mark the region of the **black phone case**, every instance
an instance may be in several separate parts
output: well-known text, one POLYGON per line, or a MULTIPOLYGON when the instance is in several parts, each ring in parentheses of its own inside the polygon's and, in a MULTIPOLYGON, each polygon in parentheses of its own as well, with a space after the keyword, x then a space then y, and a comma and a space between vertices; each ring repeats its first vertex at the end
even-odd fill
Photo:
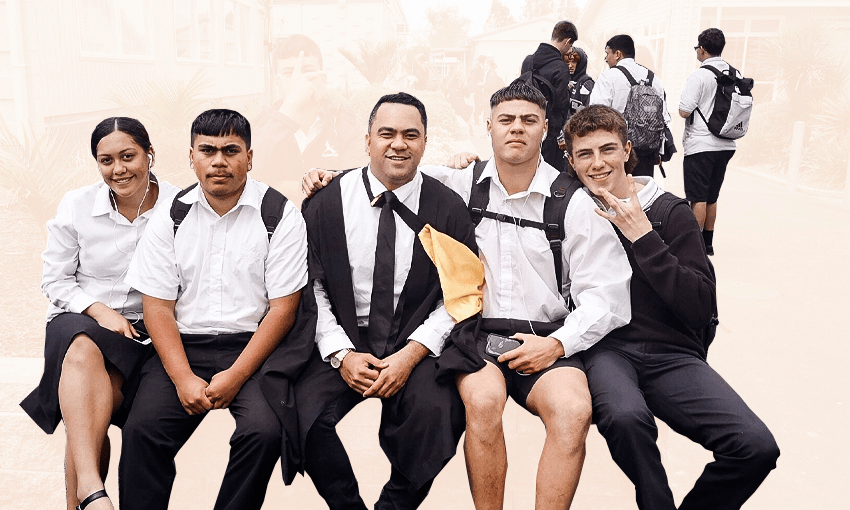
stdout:
POLYGON ((487 340, 485 348, 485 352, 490 355, 497 357, 520 346, 521 342, 515 339, 491 333, 487 335, 487 340))

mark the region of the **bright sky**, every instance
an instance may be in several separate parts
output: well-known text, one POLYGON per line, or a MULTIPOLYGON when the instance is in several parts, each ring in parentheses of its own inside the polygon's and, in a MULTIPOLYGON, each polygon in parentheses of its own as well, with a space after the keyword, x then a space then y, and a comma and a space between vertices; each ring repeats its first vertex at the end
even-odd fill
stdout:
MULTIPOLYGON (((476 34, 480 32, 484 24, 491 5, 491 0, 465 0, 461 2, 452 2, 444 0, 400 0, 412 30, 425 28, 425 12, 428 7, 436 7, 442 5, 458 5, 461 13, 472 20, 471 34, 476 34)), ((502 0, 503 4, 509 7, 516 18, 520 19, 525 0, 502 0)), ((587 0, 577 0, 578 6, 583 6, 587 0)))

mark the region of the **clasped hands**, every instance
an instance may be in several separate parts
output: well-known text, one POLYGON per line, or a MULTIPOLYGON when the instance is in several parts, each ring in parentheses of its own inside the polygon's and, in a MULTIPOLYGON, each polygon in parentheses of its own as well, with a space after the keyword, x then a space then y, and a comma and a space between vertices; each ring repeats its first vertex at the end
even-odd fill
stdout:
POLYGON ((227 408, 238 393, 245 381, 240 381, 232 371, 228 369, 215 374, 209 383, 192 373, 174 382, 181 403, 188 414, 193 415, 201 414, 213 409, 220 409, 227 408))
POLYGON ((409 346, 383 359, 379 359, 371 354, 352 351, 345 356, 339 369, 340 374, 349 387, 366 397, 388 398, 396 394, 406 383, 411 372, 421 359, 410 347, 409 346))

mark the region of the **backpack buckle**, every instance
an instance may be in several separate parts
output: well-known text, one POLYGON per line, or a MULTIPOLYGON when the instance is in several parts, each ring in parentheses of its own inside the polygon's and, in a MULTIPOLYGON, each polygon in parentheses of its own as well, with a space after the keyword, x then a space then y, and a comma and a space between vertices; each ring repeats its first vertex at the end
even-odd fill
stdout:
POLYGON ((507 222, 506 220, 507 216, 505 214, 501 213, 497 213, 495 219, 498 221, 503 222, 507 222))
POLYGON ((553 196, 558 199, 563 199, 566 195, 566 189, 564 188, 559 188, 553 192, 553 196))

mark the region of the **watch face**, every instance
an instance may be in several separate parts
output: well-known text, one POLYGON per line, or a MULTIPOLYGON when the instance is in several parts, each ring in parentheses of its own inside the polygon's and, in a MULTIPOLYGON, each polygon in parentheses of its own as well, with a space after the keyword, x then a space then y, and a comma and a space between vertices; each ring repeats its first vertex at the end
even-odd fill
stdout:
POLYGON ((341 361, 336 355, 332 357, 331 356, 330 363, 332 367, 332 368, 337 369, 341 366, 341 361))

